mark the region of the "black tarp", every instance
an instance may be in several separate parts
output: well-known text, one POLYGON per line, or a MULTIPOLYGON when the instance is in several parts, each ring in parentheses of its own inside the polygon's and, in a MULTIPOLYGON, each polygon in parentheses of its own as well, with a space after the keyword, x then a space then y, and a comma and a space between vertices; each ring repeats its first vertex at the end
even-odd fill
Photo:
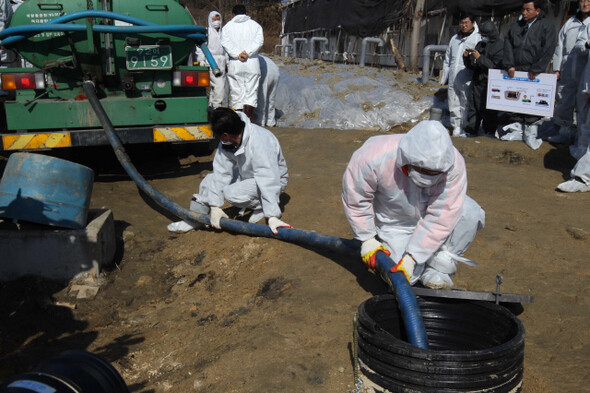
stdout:
POLYGON ((476 17, 481 17, 488 18, 492 16, 498 17, 522 10, 523 0, 454 0, 452 1, 439 1, 438 3, 447 9, 447 13, 450 15, 456 15, 461 12, 472 15, 476 17))
POLYGON ((303 32, 320 28, 327 29, 333 29, 340 26, 349 34, 361 37, 374 36, 386 29, 392 22, 406 0, 302 0, 288 7, 284 29, 284 33, 303 32))
MULTIPOLYGON (((288 6, 284 29, 284 33, 305 32, 316 29, 333 29, 340 26, 349 34, 361 37, 374 36, 379 34, 400 17, 409 18, 413 15, 404 15, 407 0, 302 0, 288 6)), ((472 14, 477 17, 502 16, 513 12, 517 12, 522 8, 523 0, 427 0, 425 12, 446 8, 448 15, 455 15, 461 11, 472 14)))

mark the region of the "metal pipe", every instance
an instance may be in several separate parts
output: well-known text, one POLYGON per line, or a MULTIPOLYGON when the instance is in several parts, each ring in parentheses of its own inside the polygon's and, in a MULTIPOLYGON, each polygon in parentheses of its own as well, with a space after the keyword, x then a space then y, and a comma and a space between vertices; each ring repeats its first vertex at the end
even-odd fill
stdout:
POLYGON ((384 41, 380 38, 370 37, 366 37, 362 39, 361 48, 361 52, 359 64, 362 68, 365 64, 365 52, 367 43, 376 43, 379 47, 383 47, 384 45, 384 41))
POLYGON ((310 60, 313 60, 314 58, 315 43, 318 42, 320 42, 324 44, 324 46, 328 44, 328 38, 324 37, 312 37, 310 40, 310 60))
POLYGON ((293 46, 290 44, 285 44, 287 45, 283 45, 283 56, 287 57, 290 51, 293 51, 293 46))
POLYGON ((423 57, 422 76, 421 80, 423 84, 427 83, 429 79, 430 57, 431 52, 446 52, 448 45, 429 45, 423 48, 423 57))
POLYGON ((300 42, 304 42, 306 45, 308 42, 307 38, 298 37, 293 40, 293 57, 297 57, 297 43, 300 42))
POLYGON ((274 53, 276 56, 278 48, 282 48, 280 56, 287 56, 287 54, 290 48, 292 48, 292 45, 290 44, 281 45, 283 44, 276 44, 274 48, 274 53))

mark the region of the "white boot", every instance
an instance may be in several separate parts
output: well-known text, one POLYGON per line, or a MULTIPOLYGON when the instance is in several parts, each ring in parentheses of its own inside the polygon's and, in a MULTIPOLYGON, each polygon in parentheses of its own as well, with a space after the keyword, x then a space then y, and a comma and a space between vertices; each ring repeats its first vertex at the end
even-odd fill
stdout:
POLYGON ((168 231, 175 233, 185 233, 191 231, 195 229, 195 227, 184 221, 179 221, 169 224, 167 227, 168 231))
POLYGON ((420 280, 424 286, 434 289, 449 289, 453 287, 453 283, 450 277, 452 275, 457 271, 457 263, 453 258, 454 254, 448 251, 445 246, 442 246, 440 250, 435 253, 431 259, 426 262, 427 266, 423 274, 421 275, 420 280))
POLYGON ((467 135, 464 130, 463 130, 459 127, 455 127, 452 132, 452 136, 455 137, 467 137, 467 135))
POLYGON ((451 279, 449 274, 440 272, 428 266, 423 273, 420 278, 421 283, 425 286, 432 289, 451 289, 454 284, 451 279))
POLYGON ((522 123, 518 122, 514 122, 507 125, 501 128, 501 133, 498 133, 499 139, 507 141, 512 141, 523 140, 523 128, 522 123))
POLYGON ((261 208, 256 210, 252 211, 252 213, 248 221, 250 223, 256 223, 258 222, 264 218, 264 214, 261 208))
POLYGON ((542 144, 542 139, 538 138, 537 134, 538 130, 537 122, 529 125, 525 125, 523 133, 524 135, 524 140, 525 144, 534 150, 538 149, 542 144))
POLYGON ((573 193, 574 192, 586 192, 590 191, 590 185, 588 185, 574 178, 562 183, 557 186, 557 189, 563 192, 573 193))

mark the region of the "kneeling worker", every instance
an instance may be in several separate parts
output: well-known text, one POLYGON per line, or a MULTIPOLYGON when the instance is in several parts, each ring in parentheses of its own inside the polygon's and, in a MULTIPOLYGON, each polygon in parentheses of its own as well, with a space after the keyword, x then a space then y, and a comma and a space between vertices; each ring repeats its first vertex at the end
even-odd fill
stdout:
POLYGON ((464 159, 453 145, 447 131, 440 122, 424 120, 405 134, 383 135, 370 138, 353 155, 344 174, 342 198, 346 215, 356 238, 362 241, 361 256, 368 268, 375 269, 377 251, 383 251, 398 263, 394 269, 403 272, 412 285, 419 280, 427 287, 438 289, 453 287, 451 276, 456 272, 458 261, 474 265, 471 261, 461 256, 472 242, 477 231, 484 226, 485 214, 482 208, 466 195, 467 179, 464 159))
MULTIPOLYGON (((220 221, 221 217, 229 218, 222 209, 226 200, 232 205, 240 208, 253 210, 248 222, 255 223, 266 217, 273 233, 277 234, 277 228, 291 226, 280 220, 281 212, 279 205, 280 194, 285 190, 288 180, 287 166, 277 139, 270 131, 251 123, 246 114, 236 112, 228 108, 217 108, 211 113, 210 120, 213 133, 220 141, 213 162, 213 173, 207 175, 200 184, 198 194, 194 194, 190 204, 190 210, 202 214, 210 214, 211 226, 221 230, 220 221)), ((182 233, 196 229, 184 220, 167 225, 170 232, 182 233)))

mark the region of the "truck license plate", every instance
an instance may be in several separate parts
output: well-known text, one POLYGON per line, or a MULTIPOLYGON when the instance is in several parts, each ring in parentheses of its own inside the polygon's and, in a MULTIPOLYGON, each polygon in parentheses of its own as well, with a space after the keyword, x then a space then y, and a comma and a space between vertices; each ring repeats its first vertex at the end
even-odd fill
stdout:
POLYGON ((126 61, 126 68, 129 70, 144 70, 167 69, 172 69, 172 55, 170 46, 148 45, 141 45, 136 47, 127 46, 125 47, 126 61))

